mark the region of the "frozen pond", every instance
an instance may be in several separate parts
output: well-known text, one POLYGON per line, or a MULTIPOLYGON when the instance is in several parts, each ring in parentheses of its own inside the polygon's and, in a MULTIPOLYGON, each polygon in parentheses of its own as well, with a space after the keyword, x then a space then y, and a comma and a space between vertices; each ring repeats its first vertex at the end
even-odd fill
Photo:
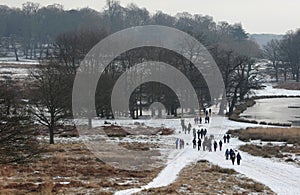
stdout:
POLYGON ((253 107, 248 108, 245 112, 240 115, 241 118, 244 118, 250 120, 255 120, 261 122, 261 121, 277 123, 291 123, 294 125, 300 126, 300 98, 271 98, 269 99, 260 99, 256 100, 255 99, 256 103, 253 107))

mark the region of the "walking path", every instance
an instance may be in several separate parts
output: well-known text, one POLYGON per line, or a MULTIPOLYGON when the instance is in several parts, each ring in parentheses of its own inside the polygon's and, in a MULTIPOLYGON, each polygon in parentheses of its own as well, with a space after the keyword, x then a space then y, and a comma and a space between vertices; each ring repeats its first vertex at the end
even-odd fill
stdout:
MULTIPOLYGON (((225 160, 224 151, 225 153, 226 148, 231 148, 236 149, 240 145, 244 144, 244 143, 235 138, 231 139, 229 144, 223 144, 223 151, 211 152, 205 151, 193 149, 191 144, 192 134, 176 134, 175 136, 185 139, 190 144, 182 150, 175 150, 169 155, 170 159, 168 161, 166 166, 153 181, 142 187, 120 191, 115 193, 117 195, 127 194, 126 195, 138 192, 144 189, 163 187, 169 185, 176 180, 179 172, 186 166, 201 159, 205 159, 224 168, 232 168, 248 177, 268 186, 275 192, 279 194, 300 194, 300 168, 283 162, 276 162, 275 160, 252 156, 244 152, 240 152, 242 157, 241 165, 232 165, 230 160, 225 160)), ((241 123, 231 121, 219 116, 214 116, 210 125, 204 125, 208 130, 208 135, 213 134, 217 141, 221 139, 228 129, 234 129, 243 128, 251 126, 259 126, 257 125, 241 123)), ((178 125, 177 132, 181 129, 180 120, 178 120, 178 125)), ((190 119, 191 125, 194 119, 190 119)), ((169 125, 174 126, 174 123, 169 125)))

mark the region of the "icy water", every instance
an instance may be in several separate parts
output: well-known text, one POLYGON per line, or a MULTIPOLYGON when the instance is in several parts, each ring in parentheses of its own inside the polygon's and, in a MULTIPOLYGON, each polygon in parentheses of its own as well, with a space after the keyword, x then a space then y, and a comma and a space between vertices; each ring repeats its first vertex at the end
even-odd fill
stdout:
POLYGON ((271 98, 269 99, 262 99, 256 100, 256 104, 252 107, 248 108, 244 113, 240 115, 240 117, 245 118, 249 120, 263 121, 277 123, 292 123, 293 126, 300 126, 300 98, 271 98))

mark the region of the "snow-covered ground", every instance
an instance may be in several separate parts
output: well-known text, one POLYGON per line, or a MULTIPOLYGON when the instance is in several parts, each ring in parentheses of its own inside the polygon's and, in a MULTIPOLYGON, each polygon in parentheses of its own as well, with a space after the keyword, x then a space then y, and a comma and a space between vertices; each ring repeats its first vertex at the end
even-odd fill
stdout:
POLYGON ((39 63, 39 61, 37 60, 31 59, 27 59, 24 57, 19 57, 19 61, 16 61, 14 56, 12 57, 0 57, 0 64, 11 64, 18 65, 20 64, 25 65, 29 64, 27 65, 38 65, 39 63))
POLYGON ((262 90, 253 90, 254 93, 252 94, 255 96, 275 96, 280 95, 295 96, 299 96, 300 94, 300 90, 291 90, 283 89, 273 88, 273 84, 269 83, 263 85, 267 86, 262 90))
MULTIPOLYGON (((193 162, 196 162, 201 159, 205 159, 224 168, 232 168, 250 178, 269 186, 273 191, 279 194, 300 194, 300 168, 297 167, 284 162, 279 162, 273 159, 268 159, 259 157, 255 157, 243 152, 240 152, 242 157, 242 162, 240 166, 232 165, 230 161, 226 161, 224 155, 224 150, 228 148, 238 149, 237 148, 245 143, 237 139, 232 138, 230 144, 224 144, 223 151, 210 152, 192 149, 192 145, 190 144, 183 150, 174 150, 170 153, 167 164, 166 166, 154 180, 146 185, 140 188, 131 189, 117 192, 116 194, 131 194, 140 191, 144 189, 155 188, 169 185, 176 180, 179 172, 186 166, 193 162)), ((208 130, 208 134, 214 135, 216 139, 225 134, 227 130, 232 129, 245 128, 251 126, 257 126, 259 125, 241 123, 230 121, 219 116, 214 116, 210 125, 204 125, 208 130)), ((180 122, 178 118, 176 123, 173 119, 169 122, 165 120, 166 126, 175 126, 177 132, 173 137, 179 137, 191 142, 193 135, 178 133, 181 127, 180 126, 180 122)), ((192 123, 192 119, 187 119, 192 123)))
POLYGON ((28 68, 9 67, 3 66, 0 65, 0 76, 6 78, 4 77, 19 78, 25 78, 29 75, 30 71, 30 69, 28 68))
MULTIPOLYGON (((116 195, 126 194, 130 194, 138 192, 144 189, 154 188, 166 186, 175 181, 180 171, 186 166, 201 159, 205 159, 224 168, 231 168, 245 175, 250 178, 268 186, 276 193, 285 195, 288 194, 300 194, 300 168, 295 165, 290 164, 273 159, 258 157, 256 157, 240 151, 242 158, 241 166, 231 164, 230 160, 225 160, 224 155, 224 151, 228 148, 238 149, 239 146, 246 143, 234 138, 232 138, 229 144, 224 144, 223 151, 210 152, 192 149, 192 145, 190 144, 183 150, 174 150, 169 154, 166 166, 153 181, 142 187, 120 191, 115 193, 116 195)), ((202 127, 208 128, 208 134, 214 135, 217 140, 222 138, 223 135, 230 129, 236 129, 259 126, 260 125, 243 123, 231 121, 226 118, 220 116, 214 115, 210 124, 206 124, 202 127)), ((152 125, 156 125, 164 123, 165 127, 170 127, 176 129, 176 134, 169 138, 175 140, 176 137, 182 138, 187 142, 191 143, 192 135, 179 133, 181 128, 179 119, 175 120, 168 120, 152 122, 152 125)), ((255 91, 257 96, 276 95, 300 95, 300 91, 293 90, 275 89, 269 83, 264 90, 259 90, 255 91)), ((186 119, 186 122, 191 122, 193 125, 193 119, 186 119)))

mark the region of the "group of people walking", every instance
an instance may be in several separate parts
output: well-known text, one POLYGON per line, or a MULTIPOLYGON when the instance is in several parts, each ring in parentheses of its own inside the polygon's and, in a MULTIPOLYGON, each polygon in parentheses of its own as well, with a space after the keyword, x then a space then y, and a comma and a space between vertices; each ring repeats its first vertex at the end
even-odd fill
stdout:
POLYGON ((225 142, 229 143, 230 141, 230 135, 228 134, 223 136, 224 143, 227 143, 225 142))
POLYGON ((202 120, 201 116, 196 116, 194 119, 194 123, 197 124, 202 124, 202 120))
POLYGON ((176 138, 175 145, 176 145, 176 149, 184 149, 184 144, 185 144, 183 139, 176 138))
POLYGON ((230 157, 230 161, 231 159, 233 166, 235 162, 235 158, 237 161, 237 165, 240 165, 240 161, 242 160, 241 156, 239 152, 238 151, 236 155, 233 149, 228 150, 230 149, 226 149, 225 154, 226 160, 229 160, 230 157))
MULTIPOLYGON (((193 149, 197 149, 199 152, 201 148, 201 146, 203 151, 209 150, 208 151, 210 152, 215 151, 213 152, 222 151, 223 144, 230 143, 231 138, 229 134, 225 134, 223 137, 223 141, 222 142, 222 137, 220 141, 215 140, 213 135, 211 135, 207 136, 208 132, 206 128, 203 128, 196 130, 196 128, 192 128, 192 126, 190 122, 186 127, 184 119, 181 119, 181 121, 182 131, 186 134, 190 134, 191 130, 192 130, 193 135, 192 146, 193 144, 193 149)), ((239 152, 235 153, 233 149, 226 149, 225 154, 226 161, 227 160, 231 160, 233 165, 234 165, 236 159, 238 165, 240 165, 241 160, 241 156, 239 152)), ((175 145, 176 143, 176 149, 183 149, 185 143, 183 139, 176 138, 175 145)), ((201 117, 195 117, 194 120, 195 124, 201 123, 202 121, 201 117)), ((207 110, 205 111, 206 117, 205 121, 207 119, 209 124, 209 114, 211 114, 211 111, 207 110)))
POLYGON ((188 134, 186 133, 190 134, 192 126, 191 123, 188 123, 188 126, 184 124, 184 120, 181 120, 182 131, 186 134, 188 134))

